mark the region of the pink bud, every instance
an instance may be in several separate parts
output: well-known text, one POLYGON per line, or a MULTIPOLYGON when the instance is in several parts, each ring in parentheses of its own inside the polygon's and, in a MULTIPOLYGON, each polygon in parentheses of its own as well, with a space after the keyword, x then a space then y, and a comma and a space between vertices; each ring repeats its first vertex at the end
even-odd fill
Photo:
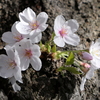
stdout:
POLYGON ((83 63, 85 64, 83 66, 87 68, 88 68, 92 67, 87 63, 83 63))
POLYGON ((86 52, 82 52, 81 55, 84 60, 92 60, 94 58, 89 54, 91 53, 86 52))
POLYGON ((82 66, 81 69, 84 73, 87 73, 89 69, 91 66, 87 63, 86 63, 79 61, 79 64, 82 66))
POLYGON ((90 68, 91 66, 87 63, 86 63, 79 61, 79 64, 86 68, 90 68))

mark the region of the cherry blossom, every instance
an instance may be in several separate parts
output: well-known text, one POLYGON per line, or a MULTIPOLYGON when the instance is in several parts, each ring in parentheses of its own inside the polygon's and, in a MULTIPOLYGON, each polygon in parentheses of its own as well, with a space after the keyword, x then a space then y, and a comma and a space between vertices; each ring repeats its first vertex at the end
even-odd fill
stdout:
POLYGON ((46 29, 48 25, 46 24, 48 17, 48 15, 44 12, 39 13, 36 17, 36 15, 34 11, 30 8, 29 7, 25 9, 24 8, 23 12, 20 12, 19 15, 20 22, 16 25, 17 30, 22 34, 26 35, 27 34, 28 34, 33 37, 35 38, 37 35, 41 34, 41 32, 42 32, 46 29))
POLYGON ((54 40, 54 42, 57 46, 62 47, 66 46, 65 45, 66 42, 67 44, 75 46, 79 44, 80 40, 79 36, 73 33, 76 32, 79 26, 79 25, 76 20, 72 19, 67 21, 65 21, 64 17, 61 15, 60 15, 56 17, 54 24, 54 29, 56 37, 55 35, 54 40))
POLYGON ((21 72, 20 61, 17 51, 13 51, 12 47, 11 47, 7 45, 5 48, 5 49, 7 53, 7 55, 1 54, 0 57, 0 76, 4 78, 9 78, 13 77, 17 80, 21 82, 22 80, 21 79, 22 77, 21 72))
POLYGON ((90 47, 90 54, 92 55, 93 59, 92 61, 91 59, 91 64, 93 65, 94 69, 96 69, 100 68, 100 38, 98 39, 97 39, 95 43, 93 41, 90 47))
POLYGON ((19 33, 16 29, 16 27, 15 27, 18 22, 16 22, 12 25, 11 32, 10 31, 8 32, 3 33, 2 38, 3 41, 10 45, 14 45, 15 43, 20 41, 21 40, 26 37, 26 36, 19 33))
POLYGON ((40 49, 40 47, 38 45, 34 44, 32 44, 30 40, 24 39, 15 45, 15 48, 18 52, 19 57, 20 55, 21 64, 21 68, 22 70, 26 70, 29 66, 29 64, 31 64, 33 68, 37 71, 41 69, 42 64, 40 58, 39 58, 41 54, 40 49))
POLYGON ((42 36, 42 34, 37 35, 37 37, 35 37, 35 38, 29 35, 25 35, 21 34, 17 31, 16 26, 19 22, 18 21, 14 23, 11 29, 11 33, 10 31, 8 32, 4 32, 2 36, 2 40, 9 45, 12 46, 17 42, 18 42, 25 38, 32 40, 33 43, 37 43, 41 40, 42 36))
POLYGON ((91 55, 93 58, 90 62, 91 64, 91 66, 89 70, 86 74, 82 79, 82 81, 80 87, 81 91, 84 90, 84 85, 86 81, 86 79, 90 79, 94 76, 94 72, 97 71, 95 70, 100 68, 100 38, 98 39, 97 39, 95 43, 93 41, 92 43, 89 50, 91 55))

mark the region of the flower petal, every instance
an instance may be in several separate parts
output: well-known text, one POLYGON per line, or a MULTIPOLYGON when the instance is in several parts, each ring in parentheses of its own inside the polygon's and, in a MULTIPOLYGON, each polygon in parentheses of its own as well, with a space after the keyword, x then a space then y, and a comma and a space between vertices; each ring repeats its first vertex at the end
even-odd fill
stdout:
POLYGON ((28 69, 30 61, 31 60, 26 57, 23 57, 21 60, 21 70, 23 71, 27 69, 28 69))
POLYGON ((35 56, 33 57, 32 57, 30 62, 33 68, 37 71, 39 71, 41 69, 42 63, 39 57, 35 56))
POLYGON ((36 16, 34 11, 30 8, 29 7, 24 10, 22 11, 24 12, 19 13, 19 18, 22 23, 27 25, 29 23, 32 21, 36 20, 36 16))
POLYGON ((21 89, 21 88, 17 83, 13 83, 15 84, 12 84, 12 86, 15 92, 22 90, 21 89))
POLYGON ((34 11, 29 7, 28 6, 27 11, 28 17, 25 18, 29 19, 31 22, 35 22, 36 20, 36 15, 34 11))
POLYGON ((59 34, 58 32, 62 29, 63 24, 64 26, 65 21, 64 17, 62 15, 58 15, 60 16, 57 16, 54 22, 54 30, 56 35, 60 35, 59 34))
POLYGON ((69 23, 68 24, 69 27, 70 25, 72 32, 76 32, 79 27, 79 25, 77 21, 73 19, 69 20, 65 23, 69 23))
POLYGON ((6 50, 8 57, 12 60, 14 60, 15 56, 14 51, 12 47, 8 45, 6 45, 4 49, 6 50))
POLYGON ((66 46, 65 45, 65 44, 62 37, 58 36, 55 36, 54 38, 54 42, 57 46, 62 47, 66 46))
POLYGON ((16 82, 14 75, 13 77, 9 78, 9 84, 11 81, 11 84, 17 83, 16 82))
POLYGON ((40 33, 40 34, 35 37, 35 38, 32 36, 30 36, 31 41, 33 42, 31 43, 38 43, 42 38, 42 33, 40 33))
POLYGON ((12 34, 16 34, 15 35, 18 33, 19 34, 16 28, 16 26, 19 22, 20 21, 16 21, 12 26, 11 28, 12 34))
POLYGON ((75 34, 72 35, 72 34, 68 35, 67 35, 63 38, 66 43, 70 45, 77 46, 79 44, 80 40, 79 36, 75 34))
POLYGON ((12 70, 10 67, 4 66, 0 68, 0 76, 4 78, 9 78, 13 76, 14 74, 13 68, 12 70))
MULTIPOLYGON (((23 13, 19 13, 19 18, 21 22, 26 25, 28 25, 29 22, 31 22, 26 17, 27 16, 27 13, 26 16, 25 15, 23 15, 23 13)), ((24 12, 25 13, 25 12, 24 12)))
POLYGON ((95 69, 91 66, 89 70, 86 74, 86 78, 88 79, 91 79, 94 75, 94 73, 95 69))
POLYGON ((15 92, 20 91, 21 90, 20 86, 16 84, 16 80, 15 77, 11 77, 10 79, 9 77, 9 83, 10 81, 15 92))
POLYGON ((25 25, 21 22, 19 22, 16 26, 16 27, 18 31, 19 32, 24 35, 25 35, 29 34, 32 30, 30 26, 29 25, 25 25))
POLYGON ((21 69, 20 67, 16 73, 14 73, 14 75, 15 79, 21 82, 22 81, 21 77, 22 79, 21 69))
POLYGON ((37 21, 39 25, 45 24, 47 22, 48 16, 45 12, 40 12, 42 13, 39 13, 37 17, 37 21))
POLYGON ((43 25, 39 25, 38 30, 37 28, 36 32, 41 32, 45 30, 48 26, 47 24, 41 24, 43 25))
POLYGON ((3 32, 2 39, 3 41, 9 44, 14 44, 16 42, 14 38, 12 37, 14 37, 12 33, 13 32, 5 32, 4 34, 3 32))
POLYGON ((29 35, 29 36, 34 38, 38 36, 41 32, 41 30, 39 29, 35 30, 32 30, 29 35))
POLYGON ((84 85, 86 81, 86 77, 83 77, 82 80, 80 87, 80 90, 83 91, 84 89, 84 85))
POLYGON ((33 55, 40 57, 39 56, 41 55, 40 48, 38 45, 34 44, 35 45, 31 46, 31 48, 33 55))
POLYGON ((7 60, 8 62, 8 56, 7 56, 3 54, 1 54, 0 57, 0 66, 3 67, 8 65, 7 60))

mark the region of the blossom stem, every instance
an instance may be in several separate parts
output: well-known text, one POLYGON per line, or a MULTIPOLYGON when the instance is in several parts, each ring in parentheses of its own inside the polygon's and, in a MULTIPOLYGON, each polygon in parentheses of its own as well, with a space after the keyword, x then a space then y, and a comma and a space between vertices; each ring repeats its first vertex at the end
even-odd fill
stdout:
POLYGON ((67 50, 67 52, 79 53, 80 52, 84 51, 85 52, 89 52, 89 50, 87 49, 85 50, 67 50))

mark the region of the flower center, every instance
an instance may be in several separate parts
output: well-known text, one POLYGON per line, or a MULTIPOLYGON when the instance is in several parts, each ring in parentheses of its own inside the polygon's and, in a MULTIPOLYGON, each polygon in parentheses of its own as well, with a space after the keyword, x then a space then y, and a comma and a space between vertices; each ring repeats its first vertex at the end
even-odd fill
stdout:
POLYGON ((37 22, 31 24, 30 25, 33 30, 37 29, 39 25, 38 26, 37 22))
POLYGON ((59 33, 62 37, 67 34, 65 29, 63 29, 59 31, 59 33))
POLYGON ((9 64, 10 68, 14 69, 17 64, 16 65, 15 61, 10 61, 9 64))
POLYGON ((25 56, 28 56, 26 57, 31 58, 32 54, 32 51, 30 50, 25 49, 25 56))
POLYGON ((18 43, 20 41, 23 39, 22 35, 20 36, 16 36, 14 37, 18 43))
POLYGON ((98 49, 94 50, 93 49, 92 53, 94 56, 99 57, 100 57, 100 50, 98 49))

